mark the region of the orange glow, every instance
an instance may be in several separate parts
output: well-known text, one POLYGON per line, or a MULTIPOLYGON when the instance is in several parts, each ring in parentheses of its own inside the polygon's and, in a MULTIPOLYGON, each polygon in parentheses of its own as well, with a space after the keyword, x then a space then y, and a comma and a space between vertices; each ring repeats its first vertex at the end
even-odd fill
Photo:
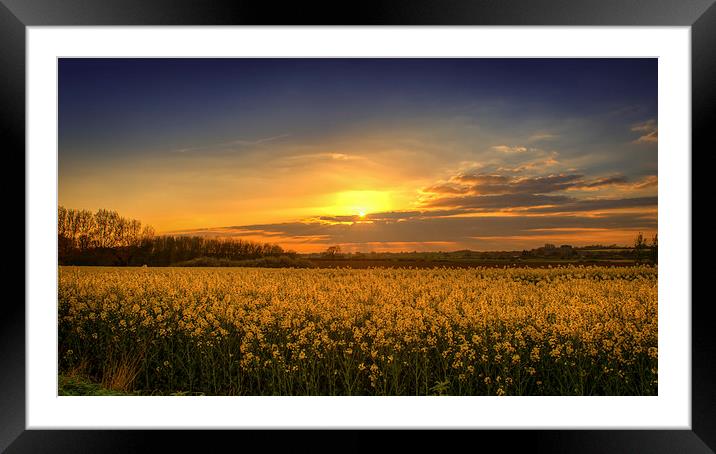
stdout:
MULTIPOLYGON (((498 170, 478 170, 482 164, 471 161, 446 163, 444 154, 385 146, 397 140, 388 136, 371 139, 350 136, 339 143, 307 144, 271 144, 271 150, 246 151, 238 154, 186 153, 147 158, 139 162, 114 162, 111 173, 92 172, 81 165, 64 170, 60 178, 59 201, 62 206, 95 211, 100 208, 108 208, 152 226, 158 234, 179 234, 238 238, 275 244, 297 252, 320 252, 339 244, 344 251, 516 250, 537 247, 546 242, 562 244, 631 244, 638 230, 650 237, 656 231, 657 209, 655 205, 621 207, 617 204, 587 211, 572 211, 572 205, 582 198, 609 199, 656 196, 656 177, 629 180, 632 185, 616 185, 585 196, 576 191, 569 194, 547 188, 549 196, 566 195, 563 212, 558 204, 538 204, 523 206, 509 203, 510 195, 498 195, 494 200, 507 200, 506 205, 488 204, 483 208, 470 209, 470 198, 479 197, 473 194, 449 193, 427 196, 423 190, 440 182, 455 181, 456 176, 473 171, 495 174, 498 170)), ((533 178, 536 184, 543 184, 541 179, 533 178)))
POLYGON ((345 191, 337 193, 333 196, 333 205, 325 208, 327 214, 334 215, 357 215, 362 218, 369 212, 385 212, 394 209, 393 197, 391 193, 386 191, 362 190, 355 190, 353 191, 345 191))

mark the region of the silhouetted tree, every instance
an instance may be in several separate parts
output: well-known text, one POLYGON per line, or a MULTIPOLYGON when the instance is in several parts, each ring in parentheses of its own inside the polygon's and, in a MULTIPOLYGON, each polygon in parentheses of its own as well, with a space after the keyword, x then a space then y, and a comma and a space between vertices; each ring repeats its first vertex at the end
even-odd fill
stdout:
POLYGON ((640 262, 643 256, 643 253, 647 246, 646 240, 644 238, 642 232, 639 232, 635 240, 634 245, 634 254, 635 260, 638 264, 640 262))
POLYGON ((220 239, 195 236, 156 236, 152 226, 143 226, 139 220, 124 218, 114 211, 100 209, 95 213, 85 210, 67 209, 61 206, 58 209, 58 247, 59 263, 63 265, 136 265, 166 266, 176 263, 202 257, 233 260, 253 259, 271 256, 281 256, 286 254, 280 246, 272 244, 265 244, 238 239, 220 239))
POLYGON ((333 258, 340 256, 341 252, 341 249, 339 245, 335 245, 327 248, 324 254, 324 255, 328 257, 333 258))
POLYGON ((653 263, 658 263, 658 247, 657 234, 654 234, 650 247, 651 251, 651 259, 653 263))

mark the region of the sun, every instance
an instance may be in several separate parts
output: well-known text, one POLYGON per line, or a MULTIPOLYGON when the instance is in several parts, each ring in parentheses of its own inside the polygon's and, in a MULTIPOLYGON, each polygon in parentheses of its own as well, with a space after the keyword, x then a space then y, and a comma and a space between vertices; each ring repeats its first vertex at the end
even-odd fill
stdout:
POLYGON ((387 191, 377 191, 362 190, 358 191, 345 191, 332 194, 332 203, 324 208, 329 215, 358 216, 360 220, 366 218, 369 213, 378 213, 390 211, 393 206, 391 193, 387 191))

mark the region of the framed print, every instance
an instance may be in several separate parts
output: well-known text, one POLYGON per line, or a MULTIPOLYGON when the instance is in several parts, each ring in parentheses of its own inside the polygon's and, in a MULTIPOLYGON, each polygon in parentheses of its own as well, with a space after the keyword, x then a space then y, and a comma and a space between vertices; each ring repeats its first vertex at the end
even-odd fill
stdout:
MULTIPOLYGON (((704 146, 716 67, 712 46, 716 12, 710 1, 619 4, 533 2, 471 3, 376 6, 349 16, 317 16, 310 9, 269 11, 255 4, 133 5, 106 2, 88 7, 2 0, 3 101, 11 147, 24 150, 26 177, 25 305, 9 305, 3 321, 2 447, 10 452, 81 450, 141 450, 143 441, 171 439, 185 449, 202 449, 208 436, 234 440, 232 429, 332 429, 355 449, 372 439, 368 429, 458 429, 468 443, 501 440, 508 429, 518 444, 543 451, 713 452, 715 417, 713 341, 706 304, 692 298, 692 148, 704 146)), ((307 433, 290 432, 312 444, 307 433)))

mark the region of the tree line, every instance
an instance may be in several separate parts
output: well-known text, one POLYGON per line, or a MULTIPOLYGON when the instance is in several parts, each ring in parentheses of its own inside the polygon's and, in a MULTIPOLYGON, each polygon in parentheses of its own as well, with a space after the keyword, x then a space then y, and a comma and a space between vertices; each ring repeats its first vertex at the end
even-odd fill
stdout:
POLYGON ((634 242, 634 256, 636 262, 641 262, 645 260, 649 260, 653 263, 658 263, 658 238, 656 233, 652 238, 649 245, 641 232, 639 232, 634 242))
POLYGON ((69 209, 59 206, 58 211, 58 257, 60 265, 167 266, 177 263, 200 258, 210 258, 230 260, 245 260, 281 256, 296 256, 294 252, 284 250, 279 245, 236 239, 220 239, 189 236, 156 235, 152 226, 143 225, 139 220, 122 217, 115 211, 101 209, 96 211, 69 209))

